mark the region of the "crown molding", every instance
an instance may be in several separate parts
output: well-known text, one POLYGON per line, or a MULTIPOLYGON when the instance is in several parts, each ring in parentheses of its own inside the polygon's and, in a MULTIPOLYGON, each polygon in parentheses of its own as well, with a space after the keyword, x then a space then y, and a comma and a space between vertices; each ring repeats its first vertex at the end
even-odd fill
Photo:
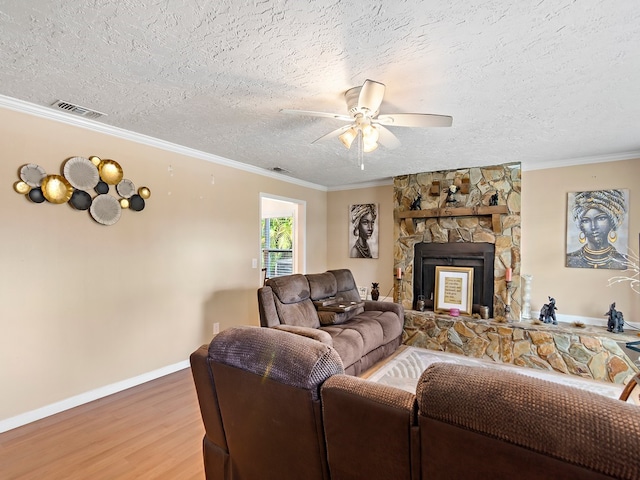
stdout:
POLYGON ((371 188, 376 187, 393 185, 393 178, 387 178, 378 181, 366 182, 339 186, 329 187, 327 189, 329 192, 334 191, 357 190, 355 189, 371 188))
POLYGON ((0 107, 81 128, 160 149, 232 168, 282 181, 304 187, 327 192, 327 187, 293 178, 264 169, 232 160, 226 158, 159 139, 102 123, 98 121, 75 116, 61 111, 57 111, 50 107, 38 105, 3 95, 0 95, 0 107))
POLYGON ((526 162, 522 162, 522 171, 528 171, 550 169, 582 165, 620 161, 640 159, 640 151, 631 151, 629 152, 623 152, 612 154, 599 155, 573 158, 569 159, 542 161, 531 165, 526 162))

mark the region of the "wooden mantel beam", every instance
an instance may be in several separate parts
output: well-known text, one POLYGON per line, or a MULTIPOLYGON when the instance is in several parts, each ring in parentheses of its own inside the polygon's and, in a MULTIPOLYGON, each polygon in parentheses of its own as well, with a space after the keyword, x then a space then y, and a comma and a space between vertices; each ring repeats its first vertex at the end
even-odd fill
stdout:
POLYGON ((491 216, 493 229, 494 233, 500 233, 500 215, 509 213, 507 205, 498 205, 496 206, 455 207, 447 207, 419 210, 394 211, 394 215, 397 221, 404 219, 413 219, 407 225, 409 233, 413 235, 413 220, 423 218, 455 217, 460 216, 491 216))
POLYGON ((506 205, 498 205, 496 206, 457 207, 447 207, 419 210, 396 211, 396 216, 398 219, 407 218, 424 218, 443 217, 466 216, 487 216, 495 214, 504 214, 508 213, 508 209, 506 205))

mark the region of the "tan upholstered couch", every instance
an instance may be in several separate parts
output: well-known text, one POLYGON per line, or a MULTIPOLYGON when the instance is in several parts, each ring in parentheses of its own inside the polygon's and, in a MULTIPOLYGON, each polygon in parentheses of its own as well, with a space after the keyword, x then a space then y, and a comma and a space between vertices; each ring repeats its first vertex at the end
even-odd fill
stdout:
POLYGON ((320 480, 365 479, 369 480, 468 479, 640 479, 640 449, 636 448, 640 432, 639 407, 592 393, 514 373, 480 367, 441 363, 432 364, 421 376, 415 394, 344 374, 341 359, 333 347, 309 338, 272 329, 239 327, 224 331, 191 355, 191 364, 206 433, 202 442, 207 480, 320 480))
POLYGON ((340 269, 318 274, 296 274, 269 279, 264 287, 258 289, 258 301, 261 326, 266 327, 277 328, 313 338, 333 347, 338 353, 343 363, 346 373, 356 375, 367 369, 378 361, 394 352, 401 345, 404 319, 404 311, 401 305, 390 302, 361 300, 353 275, 349 269, 340 269))

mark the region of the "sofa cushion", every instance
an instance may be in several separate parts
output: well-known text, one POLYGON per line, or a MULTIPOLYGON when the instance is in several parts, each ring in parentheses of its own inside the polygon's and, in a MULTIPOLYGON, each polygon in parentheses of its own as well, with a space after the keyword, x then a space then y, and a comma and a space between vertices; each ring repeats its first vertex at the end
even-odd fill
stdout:
POLYGON ((320 328, 330 334, 333 340, 333 347, 338 353, 343 363, 345 369, 359 360, 365 354, 364 349, 364 341, 361 334, 356 329, 345 328, 341 325, 333 325, 320 328))
POLYGON ((336 279, 337 287, 336 298, 339 298, 344 301, 362 301, 356 286, 354 277, 349 269, 339 269, 337 270, 329 270, 328 272, 332 274, 336 279))
POLYGON ((382 339, 381 344, 385 344, 402 335, 403 327, 403 323, 398 320, 398 316, 393 312, 389 311, 379 312, 381 311, 366 311, 361 314, 358 317, 377 323, 380 327, 382 331, 382 339))
POLYGON ((333 347, 337 350, 343 361, 345 369, 372 351, 396 339, 402 335, 403 326, 394 312, 388 312, 365 311, 353 317, 347 323, 321 326, 321 330, 328 332, 333 338, 333 347))
POLYGON ((282 277, 275 277, 268 280, 267 285, 271 287, 274 295, 274 301, 278 315, 282 324, 316 328, 320 326, 320 323, 316 309, 310 297, 310 293, 309 284, 305 276, 300 274, 295 274, 282 277))
POLYGON ((313 301, 335 296, 337 291, 337 282, 335 276, 328 272, 317 274, 307 274, 306 277, 308 281, 310 289, 310 296, 313 301))

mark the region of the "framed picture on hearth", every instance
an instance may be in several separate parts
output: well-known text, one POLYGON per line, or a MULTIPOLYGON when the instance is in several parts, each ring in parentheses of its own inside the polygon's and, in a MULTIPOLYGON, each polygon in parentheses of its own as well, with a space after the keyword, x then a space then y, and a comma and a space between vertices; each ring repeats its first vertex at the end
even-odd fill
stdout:
POLYGON ((444 312, 450 313, 456 310, 461 314, 472 315, 473 285, 473 267, 461 267, 435 266, 435 289, 434 310, 441 313, 444 312))

